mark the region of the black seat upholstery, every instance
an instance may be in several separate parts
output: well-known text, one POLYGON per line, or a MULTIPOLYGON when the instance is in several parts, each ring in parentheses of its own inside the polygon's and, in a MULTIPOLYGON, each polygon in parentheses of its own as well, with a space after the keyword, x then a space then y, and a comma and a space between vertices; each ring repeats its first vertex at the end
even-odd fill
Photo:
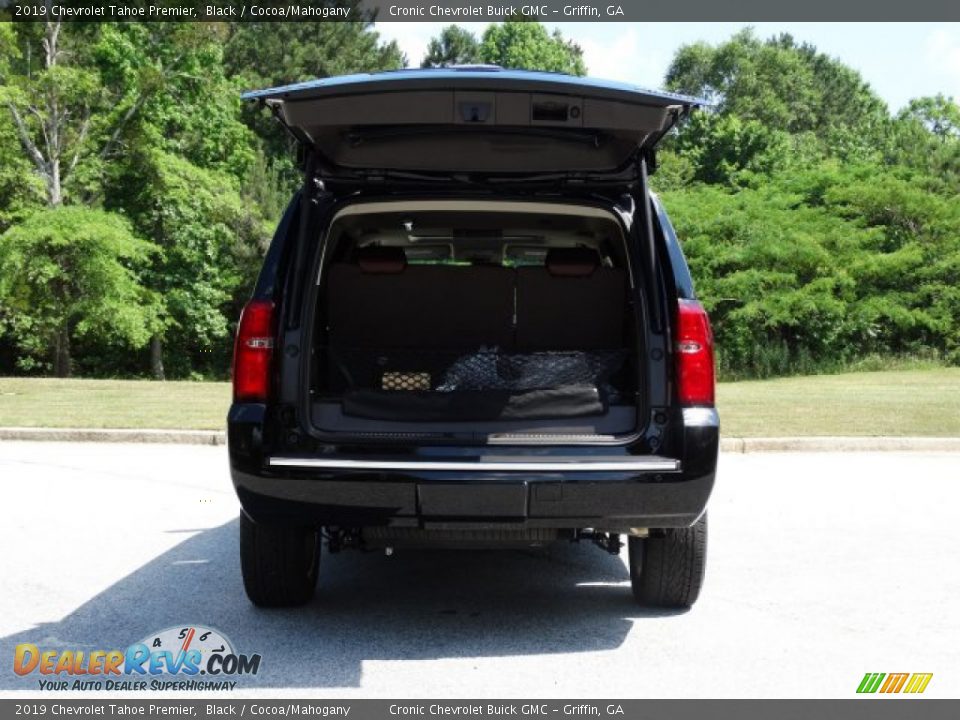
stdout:
POLYGON ((548 350, 588 350, 621 348, 624 342, 624 320, 626 296, 626 277, 623 269, 601 267, 598 254, 593 250, 585 248, 550 249, 544 267, 522 267, 517 270, 517 302, 516 347, 521 352, 548 350))
POLYGON ((481 266, 407 265, 380 253, 375 263, 361 258, 358 264, 335 264, 330 268, 327 299, 327 321, 331 343, 339 346, 380 348, 475 349, 481 346, 512 347, 514 272, 506 268, 481 266))
POLYGON ((588 416, 603 413, 614 394, 611 378, 624 358, 590 352, 622 349, 626 276, 622 270, 600 267, 596 252, 575 250, 548 253, 546 267, 513 269, 494 266, 408 265, 401 249, 377 248, 358 252, 357 263, 336 263, 329 270, 325 299, 328 334, 326 388, 342 394, 345 414, 371 418, 420 421, 443 419, 465 420, 588 416))
POLYGON ((327 322, 331 344, 343 347, 444 349, 457 350, 496 347, 503 351, 586 350, 622 348, 626 299, 626 273, 620 268, 600 267, 598 253, 588 248, 551 249, 544 267, 523 267, 516 270, 491 266, 407 265, 401 248, 368 248, 360 251, 357 263, 336 263, 330 269, 327 290, 327 322))

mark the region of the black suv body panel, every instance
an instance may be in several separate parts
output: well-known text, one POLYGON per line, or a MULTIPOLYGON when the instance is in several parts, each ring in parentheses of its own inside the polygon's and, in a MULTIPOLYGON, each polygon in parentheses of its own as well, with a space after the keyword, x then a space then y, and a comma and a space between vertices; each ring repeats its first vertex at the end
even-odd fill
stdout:
POLYGON ((510 70, 491 66, 406 70, 334 77, 245 93, 243 98, 269 108, 303 147, 322 155, 328 175, 364 177, 390 171, 448 176, 477 173, 527 180, 539 174, 561 173, 594 180, 623 176, 624 170, 633 170, 638 153, 652 150, 677 122, 694 108, 704 104, 704 100, 673 93, 652 91, 623 83, 553 73, 510 70))
MULTIPOLYGON (((625 532, 630 528, 686 527, 703 514, 714 483, 719 443, 719 417, 713 408, 681 408, 670 403, 669 372, 651 363, 651 397, 657 398, 646 432, 616 446, 584 447, 553 445, 531 447, 434 445, 420 446, 398 442, 374 444, 312 436, 303 417, 304 354, 298 348, 308 346, 300 320, 290 311, 293 277, 301 216, 301 196, 294 199, 279 227, 255 290, 255 297, 277 301, 285 317, 275 403, 234 403, 228 415, 228 441, 232 480, 245 512, 255 520, 305 523, 342 527, 379 525, 430 528, 590 528, 625 532), (531 461, 565 463, 581 461, 579 466, 526 469, 518 464, 531 461), (488 468, 504 458, 519 465, 508 470, 488 468), (628 469, 609 469, 610 463, 637 461, 628 469), (351 467, 351 463, 373 463, 375 467, 351 467), (645 460, 665 461, 645 468, 645 460), (606 463, 603 470, 589 469, 597 463, 606 463), (461 464, 448 470, 451 460, 461 464)), ((651 197, 652 219, 666 316, 678 297, 693 297, 690 277, 673 230, 659 201, 651 197)), ((307 199, 322 215, 310 223, 323 223, 342 203, 383 199, 382 194, 342 201, 307 199)), ((612 205, 620 199, 593 197, 584 201, 612 205)), ((665 344, 660 344, 662 364, 669 361, 665 344)))
POLYGON ((647 174, 655 145, 700 100, 575 78, 484 69, 331 79, 248 94, 247 98, 270 106, 302 144, 305 154, 303 188, 293 199, 279 225, 255 287, 254 300, 270 301, 278 312, 269 402, 235 402, 228 411, 228 449, 233 484, 246 514, 257 521, 349 528, 391 526, 430 529, 591 529, 610 532, 691 526, 703 514, 714 483, 719 444, 719 420, 713 407, 682 407, 675 399, 672 334, 679 301, 694 299, 691 277, 665 210, 647 188, 647 174), (407 198, 511 200, 601 207, 622 220, 631 267, 637 270, 640 373, 637 433, 608 443, 466 444, 457 440, 412 442, 399 438, 364 439, 323 435, 312 429, 309 370, 318 269, 330 218, 345 204, 407 198), (437 128, 437 117, 413 118, 405 130, 356 134, 352 119, 366 93, 385 101, 387 92, 446 92, 447 85, 454 89, 444 136, 499 144, 502 131, 525 134, 538 154, 531 166, 490 166, 480 151, 474 171, 459 172, 456 155, 433 154, 452 165, 405 168, 400 160, 420 157, 419 144, 437 128), (612 102, 594 126, 597 146, 629 151, 599 156, 580 167, 584 117, 570 108, 588 109, 612 102), (531 116, 502 122, 497 113, 519 97, 529 103, 531 116), (353 142, 381 144, 383 167, 352 151, 353 142), (349 127, 326 127, 321 108, 336 105, 349 127), (567 107, 563 120, 533 113, 567 107), (477 120, 457 113, 477 101, 477 120), (616 115, 617 103, 631 106, 624 116, 616 115), (631 125, 634 118, 649 119, 644 125, 631 125))
POLYGON ((316 453, 282 456, 289 465, 274 465, 278 458, 254 451, 254 443, 261 426, 254 418, 264 413, 247 412, 236 405, 231 412, 230 446, 232 478, 244 510, 256 520, 312 523, 339 526, 397 525, 402 526, 592 528, 623 531, 635 527, 683 527, 691 525, 702 514, 713 486, 719 439, 715 412, 681 413, 670 433, 680 439, 680 459, 646 455, 631 456, 623 447, 617 452, 564 448, 541 449, 492 447, 482 448, 412 447, 405 453, 373 454, 363 448, 330 446, 319 457, 316 453), (550 468, 570 464, 570 470, 525 470, 522 465, 543 463, 545 459, 558 461, 550 468), (636 468, 620 470, 608 468, 636 457, 636 468), (374 468, 349 468, 349 464, 366 462, 374 468), (459 469, 431 469, 451 465, 459 469), (651 469, 641 469, 647 460, 651 469), (511 463, 515 469, 501 469, 511 463), (483 469, 493 464, 496 470, 483 469))

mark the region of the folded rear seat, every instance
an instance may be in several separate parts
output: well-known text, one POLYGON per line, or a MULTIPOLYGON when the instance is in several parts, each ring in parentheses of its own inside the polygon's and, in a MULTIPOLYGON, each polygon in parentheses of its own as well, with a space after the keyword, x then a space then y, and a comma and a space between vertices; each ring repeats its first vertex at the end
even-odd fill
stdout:
MULTIPOLYGON (((530 352, 617 348, 622 332, 622 273, 601 271, 597 258, 578 253, 548 254, 549 269, 522 269, 519 274, 510 268, 484 266, 408 265, 401 248, 366 248, 359 251, 357 264, 342 263, 331 266, 327 287, 328 387, 341 392, 344 414, 374 419, 415 421, 540 419, 599 415, 606 410, 606 398, 591 375, 570 381, 570 368, 588 364, 569 363, 569 358, 530 352), (523 381, 565 366, 565 379, 554 384, 523 385, 523 381), (621 299, 611 317, 597 318, 598 306, 619 292, 621 299), (583 340, 581 323, 588 328, 587 348, 583 340), (519 341, 530 355, 517 355, 519 341)), ((610 312, 610 305, 603 305, 601 314, 610 312)))
POLYGON ((589 248, 554 248, 547 253, 544 267, 520 267, 517 272, 517 315, 516 346, 519 352, 573 350, 582 351, 619 349, 624 347, 624 324, 626 301, 626 275, 622 268, 601 267, 598 252, 589 248))
POLYGON ((513 347, 513 314, 514 272, 508 268, 480 266, 407 265, 403 248, 381 247, 360 249, 357 264, 339 263, 330 267, 327 300, 329 337, 332 344, 344 347, 395 348, 460 350, 491 346, 507 350, 513 347))

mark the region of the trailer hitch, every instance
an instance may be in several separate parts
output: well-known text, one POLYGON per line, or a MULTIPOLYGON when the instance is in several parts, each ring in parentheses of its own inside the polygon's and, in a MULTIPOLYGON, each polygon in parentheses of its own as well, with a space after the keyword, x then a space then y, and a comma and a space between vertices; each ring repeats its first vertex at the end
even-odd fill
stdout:
POLYGON ((328 550, 332 554, 337 553, 344 549, 354 548, 362 551, 366 550, 361 533, 355 528, 325 527, 321 529, 321 536, 326 541, 328 550))
POLYGON ((623 543, 619 533, 611 533, 589 529, 577 530, 572 541, 577 542, 583 540, 591 542, 603 550, 612 555, 619 555, 623 543))

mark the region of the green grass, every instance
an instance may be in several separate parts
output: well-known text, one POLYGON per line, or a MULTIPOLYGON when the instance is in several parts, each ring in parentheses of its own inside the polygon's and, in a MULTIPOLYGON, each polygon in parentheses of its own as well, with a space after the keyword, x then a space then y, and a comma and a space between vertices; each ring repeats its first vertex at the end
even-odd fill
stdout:
MULTIPOLYGON (((723 435, 733 437, 827 435, 960 436, 960 368, 935 368, 795 377, 770 380, 721 383, 718 388, 718 404, 721 414, 723 435)), ((231 390, 228 383, 16 378, 0 378, 0 426, 123 428, 223 429, 231 390)))
POLYGON ((231 395, 230 384, 223 382, 155 382, 143 380, 108 380, 29 378, 0 378, 0 426, 41 427, 205 429, 223 429, 231 395))
POLYGON ((844 435, 853 436, 960 436, 960 368, 938 368, 807 376, 719 384, 717 404, 721 415, 722 435, 734 437, 844 435))

